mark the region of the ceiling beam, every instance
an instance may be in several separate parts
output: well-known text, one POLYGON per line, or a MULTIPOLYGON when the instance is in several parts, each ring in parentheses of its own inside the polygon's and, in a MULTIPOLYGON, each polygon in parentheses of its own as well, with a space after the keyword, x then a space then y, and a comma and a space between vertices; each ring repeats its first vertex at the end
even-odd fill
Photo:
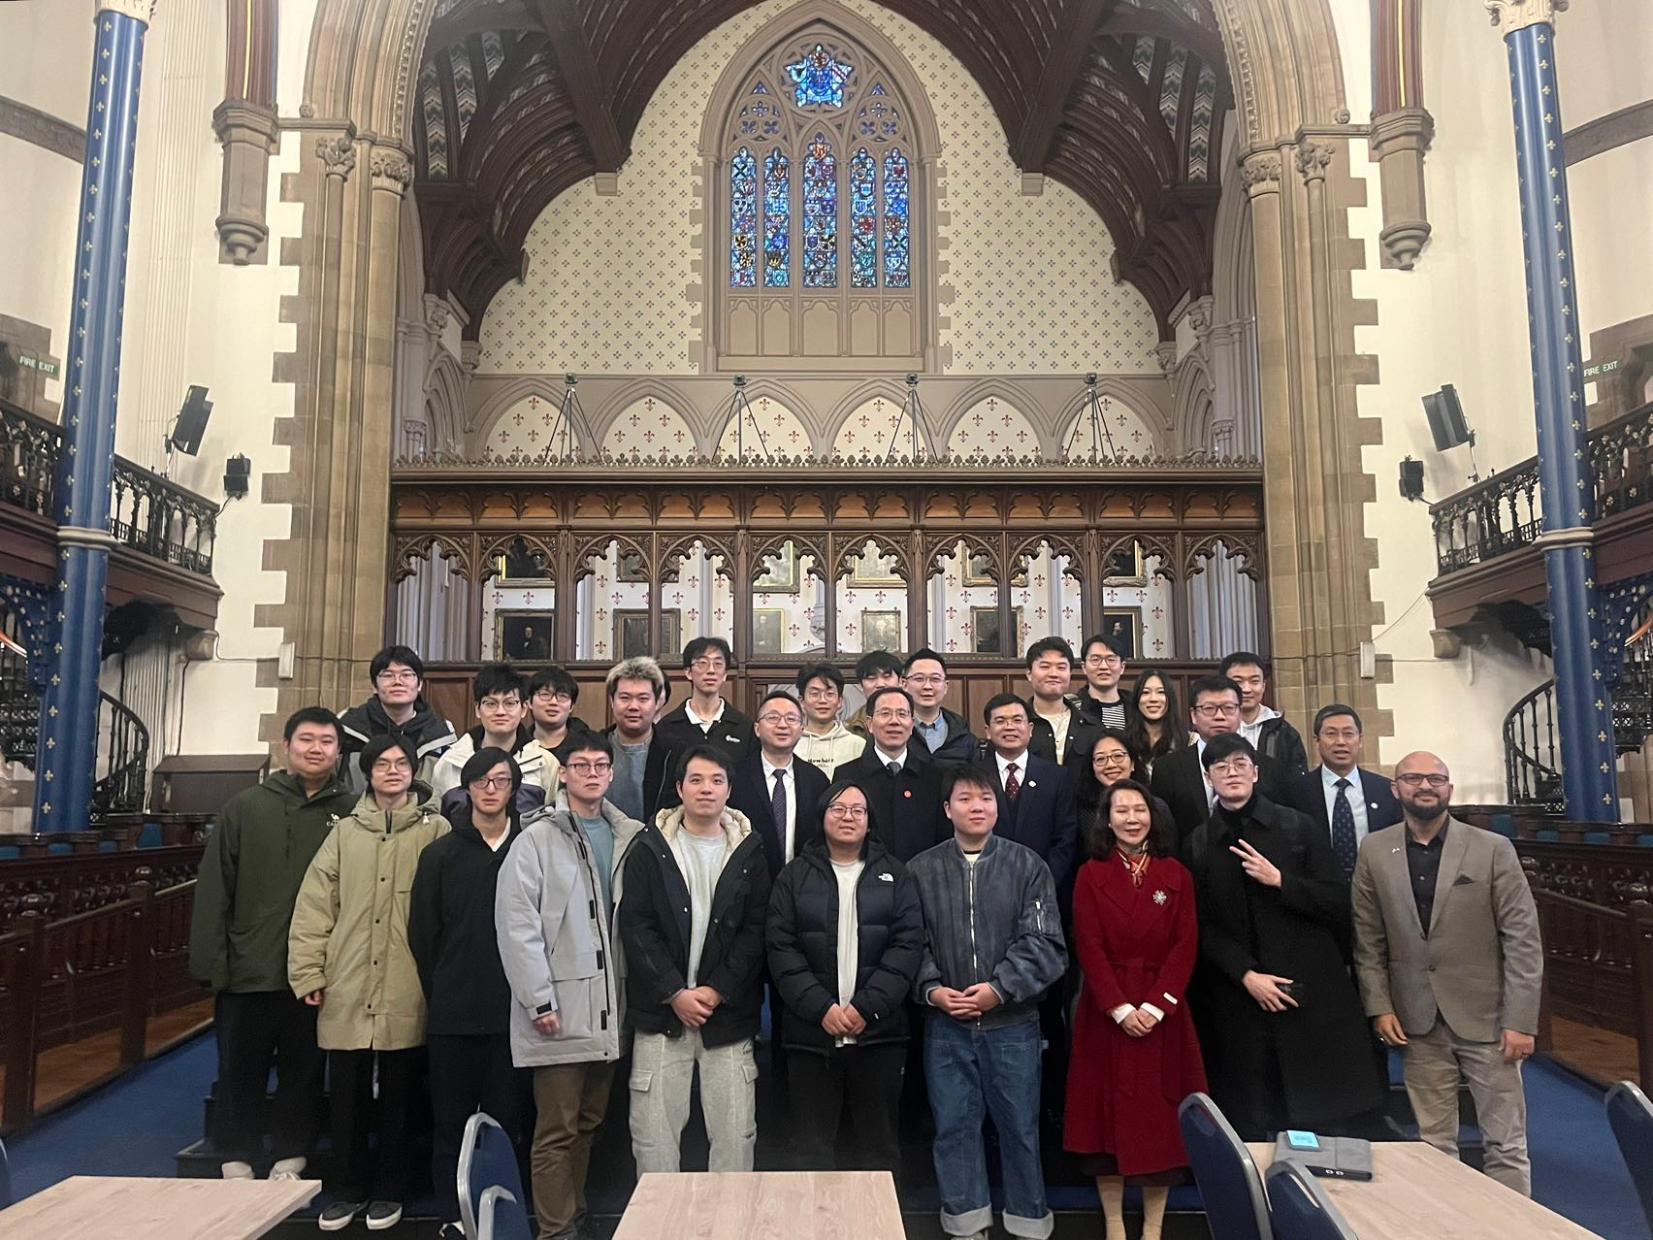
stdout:
POLYGON ((1040 172, 1044 170, 1055 134, 1109 0, 1071 0, 1064 11, 1062 23, 1044 65, 1028 111, 1011 153, 1014 161, 1023 172, 1040 172))
POLYGON ((614 173, 619 171, 630 154, 629 143, 621 136, 609 98, 599 74, 597 61, 580 20, 575 0, 534 0, 541 22, 552 43, 554 53, 581 128, 592 151, 597 172, 614 173))
POLYGON ((1121 3, 1101 22, 1097 32, 1126 39, 1141 36, 1169 40, 1197 56, 1216 73, 1220 82, 1227 84, 1226 54, 1220 34, 1159 9, 1121 3))

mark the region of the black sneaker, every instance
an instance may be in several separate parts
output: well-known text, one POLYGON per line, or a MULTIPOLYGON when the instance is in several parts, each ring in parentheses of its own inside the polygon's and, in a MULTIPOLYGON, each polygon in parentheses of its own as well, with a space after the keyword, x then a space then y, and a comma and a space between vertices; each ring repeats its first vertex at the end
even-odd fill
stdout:
POLYGON ((396 1226, 402 1218, 403 1210, 401 1203, 388 1201, 373 1201, 366 1209, 366 1225, 369 1230, 387 1230, 396 1226))
POLYGON ((318 1219, 318 1225, 321 1231, 338 1231, 347 1228, 367 1207, 367 1203, 362 1201, 335 1201, 326 1207, 321 1213, 318 1219))

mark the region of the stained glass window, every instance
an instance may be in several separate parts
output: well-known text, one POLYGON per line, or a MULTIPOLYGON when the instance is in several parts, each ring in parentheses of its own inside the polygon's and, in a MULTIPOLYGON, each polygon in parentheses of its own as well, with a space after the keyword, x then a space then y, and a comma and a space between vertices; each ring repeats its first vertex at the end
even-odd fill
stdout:
POLYGON ((886 288, 902 289, 911 288, 910 254, 911 246, 910 202, 910 165, 908 159, 898 147, 886 155, 883 168, 885 236, 884 282, 886 288))
POLYGON ((789 160, 783 151, 775 147, 765 161, 764 197, 765 283, 766 287, 783 288, 790 285, 790 233, 789 160))
POLYGON ((846 86, 854 72, 853 67, 838 60, 819 43, 798 61, 786 66, 786 71, 795 85, 795 98, 797 107, 820 106, 831 108, 844 107, 846 86))
POLYGON ((850 176, 851 204, 851 283, 853 288, 876 288, 878 281, 877 250, 877 162, 866 148, 862 146, 852 161, 850 176))
POLYGON ((818 133, 808 146, 802 174, 803 200, 803 283, 806 288, 838 288, 838 262, 837 161, 826 136, 818 133))
POLYGON ((736 288, 750 288, 756 285, 757 223, 757 175, 756 162, 749 148, 741 147, 731 163, 731 219, 730 286, 736 288))

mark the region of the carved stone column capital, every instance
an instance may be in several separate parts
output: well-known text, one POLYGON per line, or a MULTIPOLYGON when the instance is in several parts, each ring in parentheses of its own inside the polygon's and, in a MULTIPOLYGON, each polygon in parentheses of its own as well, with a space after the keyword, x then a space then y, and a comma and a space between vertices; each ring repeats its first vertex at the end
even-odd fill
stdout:
POLYGON ((224 100, 213 112, 213 127, 222 145, 224 163, 221 190, 221 209, 215 223, 220 240, 220 261, 244 266, 262 260, 269 229, 265 217, 269 159, 279 126, 274 108, 242 100, 224 100))
POLYGON ((1172 377, 1177 368, 1178 355, 1177 344, 1173 341, 1163 341, 1156 346, 1154 351, 1156 359, 1163 373, 1168 379, 1172 377))
POLYGON ((1544 23, 1553 24, 1555 14, 1565 11, 1569 8, 1570 0, 1483 0, 1492 25, 1499 27, 1505 35, 1533 25, 1544 23))
POLYGON ((411 162, 401 150, 388 147, 374 147, 368 159, 373 189, 403 194, 411 183, 413 172, 411 162))
POLYGON ((1297 166, 1306 183, 1324 180, 1335 151, 1333 144, 1327 140, 1306 138, 1298 144, 1297 166))
POLYGON ((423 298, 424 319, 426 330, 433 342, 439 342, 452 316, 452 309, 446 299, 435 294, 426 293, 423 298))
POLYGON ((1198 342, 1198 346, 1202 349, 1211 333, 1214 320, 1214 298, 1209 294, 1190 302, 1185 312, 1185 317, 1198 342))
POLYGON ((1380 166, 1384 227, 1379 234, 1384 266, 1411 271, 1432 230, 1427 215, 1423 168, 1424 154, 1432 140, 1434 129, 1432 116, 1420 107, 1392 111, 1373 117, 1370 141, 1372 156, 1380 166))
POLYGON ((1242 183, 1249 197, 1254 198, 1266 194, 1280 192, 1281 160, 1279 154, 1272 152, 1259 152, 1246 157, 1241 164, 1242 183))
POLYGON ((479 341, 463 340, 461 344, 461 365, 467 374, 474 374, 480 365, 481 347, 479 341))
POLYGON ((355 144, 351 138, 345 135, 317 138, 316 153, 323 162, 326 175, 341 180, 347 179, 356 164, 355 144))
POLYGON ((145 24, 151 24, 157 0, 94 0, 95 14, 107 12, 123 15, 145 24))

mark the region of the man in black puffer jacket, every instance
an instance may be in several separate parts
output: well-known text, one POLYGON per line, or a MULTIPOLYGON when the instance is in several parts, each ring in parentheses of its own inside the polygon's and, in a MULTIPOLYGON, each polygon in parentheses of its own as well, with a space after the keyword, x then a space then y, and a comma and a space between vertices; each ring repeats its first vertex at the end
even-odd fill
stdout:
POLYGON ((772 890, 766 931, 770 977, 786 1005, 782 1040, 789 1052, 790 1095, 796 1146, 803 1169, 832 1169, 840 1117, 846 1105, 853 1116, 861 1167, 896 1172, 899 1166, 897 1115, 909 1034, 905 1001, 922 960, 925 930, 917 889, 903 866, 869 832, 867 797, 857 785, 840 781, 823 796, 824 840, 812 843, 783 869, 772 890))

